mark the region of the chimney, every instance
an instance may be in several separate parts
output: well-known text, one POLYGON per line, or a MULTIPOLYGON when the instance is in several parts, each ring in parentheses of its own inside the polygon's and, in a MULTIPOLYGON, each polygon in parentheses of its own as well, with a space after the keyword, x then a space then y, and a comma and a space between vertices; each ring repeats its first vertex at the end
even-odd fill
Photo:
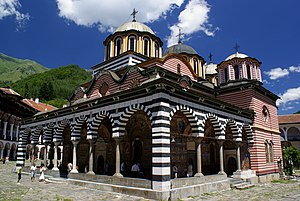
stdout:
POLYGON ((37 103, 39 103, 39 98, 35 98, 35 103, 39 104, 37 103))

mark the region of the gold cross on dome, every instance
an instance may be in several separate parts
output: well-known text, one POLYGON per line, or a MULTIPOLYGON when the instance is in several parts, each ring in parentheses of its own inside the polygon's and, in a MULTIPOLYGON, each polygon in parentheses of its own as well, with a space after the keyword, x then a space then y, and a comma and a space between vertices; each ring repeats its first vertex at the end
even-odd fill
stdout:
POLYGON ((182 42, 181 39, 184 34, 185 33, 182 33, 180 28, 179 27, 179 31, 178 35, 175 36, 178 37, 178 43, 181 43, 182 42))
POLYGON ((131 21, 136 22, 136 14, 139 12, 134 8, 132 13, 130 14, 133 16, 133 20, 131 21))
POLYGON ((210 63, 212 63, 212 58, 214 56, 210 53, 209 55, 210 63))
POLYGON ((236 51, 237 53, 240 47, 237 42, 234 47, 234 48, 236 51))

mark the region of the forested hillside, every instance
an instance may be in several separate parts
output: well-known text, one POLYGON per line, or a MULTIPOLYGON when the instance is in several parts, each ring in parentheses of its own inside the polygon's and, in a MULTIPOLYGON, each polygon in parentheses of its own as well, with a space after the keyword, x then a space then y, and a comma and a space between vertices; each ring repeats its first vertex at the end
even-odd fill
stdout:
POLYGON ((76 65, 69 65, 67 66, 61 67, 49 70, 45 72, 32 75, 25 78, 16 82, 11 85, 12 89, 16 91, 26 98, 38 98, 42 101, 55 106, 60 107, 67 102, 67 98, 71 96, 72 92, 80 85, 89 81, 92 79, 91 73, 83 69, 76 65))
POLYGON ((2 53, 0 53, 0 87, 10 86, 12 83, 21 79, 25 78, 30 75, 47 71, 48 69, 45 67, 31 60, 26 60, 14 58, 6 55, 2 53))

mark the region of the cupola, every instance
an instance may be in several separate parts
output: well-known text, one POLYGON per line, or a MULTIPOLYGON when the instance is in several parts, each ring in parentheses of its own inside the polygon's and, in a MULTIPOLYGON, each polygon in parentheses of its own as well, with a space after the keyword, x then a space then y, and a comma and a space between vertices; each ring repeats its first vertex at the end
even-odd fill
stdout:
MULTIPOLYGON (((223 61, 219 64, 217 66, 218 76, 219 80, 219 84, 224 84, 230 81, 247 80, 257 80, 261 82, 262 82, 261 72, 260 68, 261 62, 255 58, 249 57, 248 55, 241 53, 238 52, 238 48, 236 48, 236 53, 233 54, 229 56, 223 61)), ((236 47, 238 47, 237 44, 236 47)))
POLYGON ((103 43, 105 47, 105 61, 122 54, 128 51, 135 52, 150 58, 151 57, 157 57, 162 58, 162 49, 163 43, 159 37, 157 37, 152 29, 146 25, 136 21, 136 17, 137 11, 134 9, 132 14, 133 18, 132 22, 127 22, 118 27, 113 33, 107 37, 103 43))

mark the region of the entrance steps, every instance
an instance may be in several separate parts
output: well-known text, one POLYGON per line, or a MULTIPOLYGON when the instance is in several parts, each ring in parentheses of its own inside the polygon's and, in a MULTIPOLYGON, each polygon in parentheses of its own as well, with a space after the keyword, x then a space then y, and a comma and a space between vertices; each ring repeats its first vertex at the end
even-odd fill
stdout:
POLYGON ((229 178, 230 182, 230 187, 234 189, 242 190, 250 188, 255 186, 255 185, 242 179, 233 178, 229 178))

